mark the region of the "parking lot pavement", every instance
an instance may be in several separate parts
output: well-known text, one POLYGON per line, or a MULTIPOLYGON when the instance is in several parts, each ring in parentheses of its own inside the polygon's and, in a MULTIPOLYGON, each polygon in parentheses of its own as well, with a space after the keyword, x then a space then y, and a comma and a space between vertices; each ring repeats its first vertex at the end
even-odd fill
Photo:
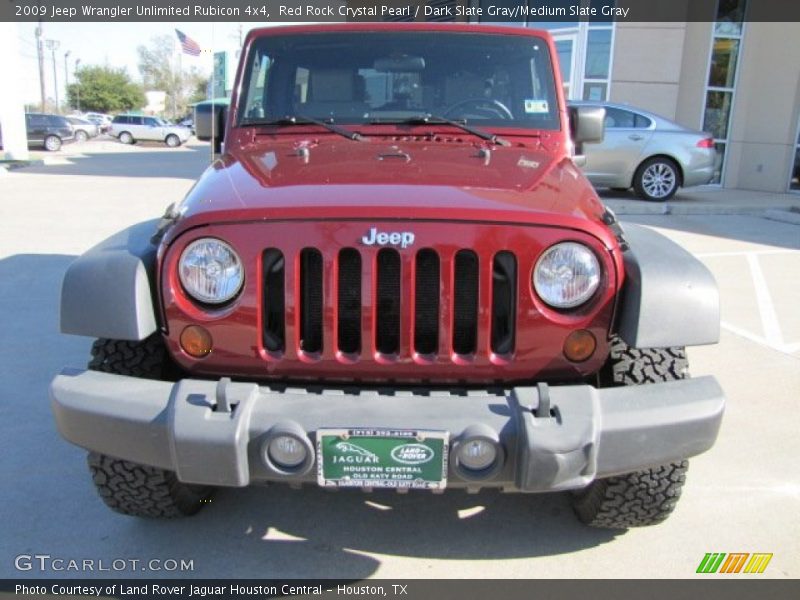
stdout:
MULTIPOLYGON (((296 491, 283 486, 222 491, 202 513, 191 519, 165 522, 136 520, 110 513, 96 496, 89 479, 82 451, 64 442, 56 432, 47 397, 48 381, 62 366, 85 364, 91 341, 57 333, 59 286, 64 270, 74 256, 125 225, 157 215, 186 192, 207 161, 201 150, 163 151, 146 149, 135 152, 105 153, 79 158, 62 166, 17 170, 0 179, 0 314, 4 314, 0 347, 0 380, 3 384, 0 425, 3 483, 0 489, 0 577, 31 577, 40 573, 15 571, 13 558, 23 553, 110 561, 117 558, 193 560, 194 577, 369 577, 478 578, 691 577, 706 552, 767 552, 775 554, 762 578, 800 576, 800 477, 795 463, 800 451, 797 402, 800 383, 800 324, 799 315, 800 227, 753 217, 735 216, 645 216, 635 221, 657 228, 696 254, 715 272, 721 286, 723 327, 721 344, 689 350, 693 374, 717 374, 730 400, 717 446, 692 462, 684 495, 675 514, 663 525, 622 533, 586 529, 576 522, 565 494, 535 496, 450 492, 443 495, 342 492, 332 493, 311 487, 296 491)), ((49 576, 113 576, 127 572, 49 572, 49 576)), ((174 576, 187 573, 158 571, 139 575, 174 576)))

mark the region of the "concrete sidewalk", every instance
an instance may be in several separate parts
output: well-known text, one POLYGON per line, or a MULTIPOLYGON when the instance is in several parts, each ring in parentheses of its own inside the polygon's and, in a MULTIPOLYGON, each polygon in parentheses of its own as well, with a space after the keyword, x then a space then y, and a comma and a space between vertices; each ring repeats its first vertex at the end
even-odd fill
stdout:
POLYGON ((601 199, 618 215, 749 215, 760 216, 797 224, 800 224, 800 194, 792 193, 774 193, 704 186, 680 191, 673 198, 665 202, 650 202, 639 199, 631 189, 626 194, 604 190, 599 191, 601 199))

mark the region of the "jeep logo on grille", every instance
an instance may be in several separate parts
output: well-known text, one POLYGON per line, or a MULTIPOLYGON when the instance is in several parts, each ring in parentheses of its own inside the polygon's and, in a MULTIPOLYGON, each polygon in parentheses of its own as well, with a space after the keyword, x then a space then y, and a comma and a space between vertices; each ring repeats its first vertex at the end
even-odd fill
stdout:
POLYGON ((369 230, 367 234, 361 238, 362 243, 369 246, 376 245, 384 246, 389 245, 399 246, 403 248, 407 248, 413 244, 416 236, 411 232, 380 232, 374 227, 369 230))

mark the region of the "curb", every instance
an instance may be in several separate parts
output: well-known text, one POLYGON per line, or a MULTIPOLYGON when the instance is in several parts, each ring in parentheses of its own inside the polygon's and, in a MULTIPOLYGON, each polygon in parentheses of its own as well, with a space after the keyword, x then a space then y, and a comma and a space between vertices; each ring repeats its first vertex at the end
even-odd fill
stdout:
POLYGON ((764 218, 772 220, 796 225, 800 225, 800 212, 793 210, 767 209, 763 215, 764 218))
POLYGON ((657 215, 661 216, 668 215, 709 215, 732 216, 738 215, 763 217, 796 224, 800 224, 800 212, 795 212, 783 207, 771 207, 763 205, 743 205, 739 206, 723 205, 699 205, 683 204, 677 205, 668 203, 658 204, 644 204, 640 206, 633 206, 616 203, 605 199, 604 203, 612 209, 616 215, 657 215))
POLYGON ((6 172, 17 169, 33 166, 42 166, 46 164, 44 159, 30 159, 28 160, 0 161, 0 171, 6 172))

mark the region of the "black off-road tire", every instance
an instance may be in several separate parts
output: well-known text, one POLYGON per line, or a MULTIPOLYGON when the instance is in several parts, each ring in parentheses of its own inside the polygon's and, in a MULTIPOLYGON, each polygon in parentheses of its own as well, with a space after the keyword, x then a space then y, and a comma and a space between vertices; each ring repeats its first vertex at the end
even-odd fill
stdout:
MULTIPOLYGON (((598 480, 574 495, 573 508, 582 522, 594 527, 617 529, 652 525, 662 522, 672 513, 681 494, 688 467, 688 460, 656 466, 640 471, 598 480)), ((682 379, 688 377, 688 363, 684 347, 657 349, 633 349, 616 336, 611 339, 611 350, 608 362, 601 376, 601 384, 606 386, 623 385, 637 385, 682 379)))
POLYGON ((199 511, 211 496, 212 488, 185 484, 177 480, 175 474, 169 471, 121 460, 90 451, 87 460, 94 484, 100 497, 109 508, 122 514, 139 517, 160 518, 174 518, 192 515, 199 511))
POLYGON ((91 351, 92 357, 88 364, 88 368, 92 370, 147 379, 166 380, 173 379, 176 370, 159 335, 155 334, 139 342, 132 341, 107 339, 103 338, 94 341, 91 351))
MULTIPOLYGON (((94 452, 88 454, 88 465, 99 496, 110 509, 123 514, 140 517, 172 518, 191 515, 199 511, 212 495, 214 488, 181 483, 173 472, 120 459, 94 452)), ((103 339, 96 340, 92 348, 92 357, 87 368, 93 370, 141 378, 164 380, 174 379, 177 369, 171 361, 159 333, 139 342, 103 339)))

